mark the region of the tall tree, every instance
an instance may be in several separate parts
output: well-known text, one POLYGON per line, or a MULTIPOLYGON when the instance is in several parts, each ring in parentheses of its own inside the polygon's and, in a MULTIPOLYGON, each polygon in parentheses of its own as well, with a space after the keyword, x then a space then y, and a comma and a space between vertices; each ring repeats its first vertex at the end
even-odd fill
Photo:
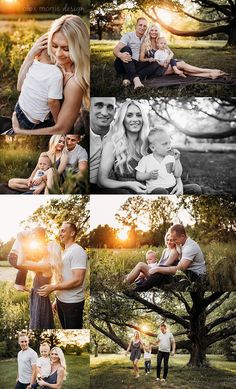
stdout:
POLYGON ((236 294, 228 292, 207 292, 203 291, 196 293, 185 293, 173 291, 169 292, 168 296, 163 292, 151 292, 141 294, 129 292, 117 293, 115 294, 108 290, 105 292, 93 294, 93 301, 91 313, 91 324, 98 331, 112 340, 122 348, 126 349, 128 344, 127 337, 127 331, 125 336, 124 331, 131 328, 138 330, 143 334, 147 336, 156 337, 158 333, 142 329, 142 323, 147 315, 156 315, 157 321, 168 320, 171 326, 176 325, 179 330, 175 333, 176 339, 177 349, 187 350, 190 354, 188 366, 203 366, 207 364, 206 353, 209 346, 222 339, 226 340, 229 337, 236 334, 236 313, 235 304, 236 294), (120 332, 121 328, 123 331, 122 335, 120 332))

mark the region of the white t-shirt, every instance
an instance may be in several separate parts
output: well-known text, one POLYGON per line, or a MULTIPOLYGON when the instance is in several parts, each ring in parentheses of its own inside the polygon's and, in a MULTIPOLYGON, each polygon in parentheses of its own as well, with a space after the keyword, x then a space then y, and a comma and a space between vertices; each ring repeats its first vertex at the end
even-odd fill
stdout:
POLYGON ((68 152, 68 160, 66 168, 66 170, 70 170, 74 173, 78 173, 79 172, 79 168, 78 166, 79 162, 88 160, 88 156, 87 152, 84 148, 77 144, 73 150, 69 151, 68 152))
POLYGON ((170 352, 171 350, 171 344, 174 340, 173 334, 169 332, 164 333, 163 335, 162 331, 158 336, 157 338, 159 341, 158 347, 159 351, 166 352, 170 352))
POLYGON ((51 365, 50 358, 48 357, 39 357, 37 360, 37 368, 38 366, 41 370, 41 376, 44 377, 48 377, 50 375, 51 369, 51 365))
POLYGON ((157 262, 152 263, 148 264, 148 266, 150 269, 157 268, 159 266, 157 262))
POLYGON ((148 154, 150 155, 143 156, 139 162, 136 168, 137 172, 145 173, 149 172, 153 170, 158 170, 158 179, 151 179, 146 181, 146 186, 149 193, 153 191, 154 189, 159 187, 164 188, 170 188, 176 185, 176 179, 172 171, 170 174, 167 170, 167 166, 170 172, 174 167, 175 161, 174 157, 170 155, 164 157, 161 162, 157 161, 153 154, 148 154))
POLYGON ((109 129, 108 133, 101 138, 101 136, 96 134, 91 130, 90 131, 90 164, 89 162, 90 170, 90 183, 95 184, 97 184, 99 166, 100 166, 102 151, 105 144, 110 138, 110 131, 109 129))
MULTIPOLYGON (((35 174, 33 180, 35 180, 46 175, 45 171, 38 169, 35 174)), ((34 185, 30 187, 30 190, 34 190, 37 189, 38 185, 34 185)))
POLYGON ((158 62, 163 63, 166 61, 170 53, 169 54, 169 50, 165 49, 164 50, 160 50, 158 49, 155 53, 154 57, 158 62))
POLYGON ((185 259, 191 261, 191 263, 187 270, 190 270, 197 274, 205 274, 206 272, 206 267, 205 263, 204 256, 200 247, 195 241, 188 237, 184 245, 181 246, 181 259, 185 259))
MULTIPOLYGON (((76 243, 75 243, 64 250, 63 255, 63 266, 62 273, 63 281, 68 281, 74 276, 72 270, 77 269, 87 269, 87 255, 84 249, 76 243)), ((56 293, 57 297, 61 302, 68 303, 75 303, 80 302, 84 300, 84 285, 85 279, 83 285, 71 289, 58 291, 56 293)))
POLYGON ((132 52, 132 58, 135 60, 139 61, 140 50, 144 39, 144 35, 142 38, 137 37, 136 33, 134 32, 129 32, 125 34, 121 37, 120 42, 121 42, 127 46, 128 46, 131 48, 132 52))
POLYGON ((151 358, 151 352, 149 351, 145 351, 144 349, 144 359, 146 360, 150 360, 151 358))
POLYGON ((30 383, 32 374, 32 365, 36 365, 37 361, 37 354, 33 349, 29 347, 27 350, 22 350, 18 352, 18 378, 19 382, 25 384, 30 383))
POLYGON ((43 63, 36 60, 34 60, 26 75, 21 91, 19 98, 19 104, 21 108, 24 112, 27 117, 30 121, 34 120, 43 122, 49 113, 50 109, 48 105, 48 99, 62 99, 63 85, 63 75, 60 69, 55 65, 43 63))

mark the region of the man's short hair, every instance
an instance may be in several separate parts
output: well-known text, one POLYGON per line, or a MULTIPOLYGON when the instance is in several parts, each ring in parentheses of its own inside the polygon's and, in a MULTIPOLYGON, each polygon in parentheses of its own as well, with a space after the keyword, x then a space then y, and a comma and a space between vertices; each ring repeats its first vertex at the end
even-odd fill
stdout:
POLYGON ((176 224, 169 228, 170 233, 171 233, 175 232, 177 236, 185 235, 186 237, 186 231, 183 225, 181 224, 176 224))
POLYGON ((75 233, 75 238, 77 236, 78 230, 77 226, 72 222, 68 221, 63 222, 66 224, 70 224, 69 225, 73 232, 74 230, 75 233))
POLYGON ((18 335, 18 342, 20 338, 25 337, 28 339, 29 339, 29 337, 26 332, 20 332, 18 335))
POLYGON ((144 17, 139 17, 136 22, 136 26, 138 24, 140 20, 145 20, 146 21, 148 20, 144 17))
POLYGON ((167 328, 167 324, 164 322, 163 321, 160 325, 160 327, 162 327, 167 328))

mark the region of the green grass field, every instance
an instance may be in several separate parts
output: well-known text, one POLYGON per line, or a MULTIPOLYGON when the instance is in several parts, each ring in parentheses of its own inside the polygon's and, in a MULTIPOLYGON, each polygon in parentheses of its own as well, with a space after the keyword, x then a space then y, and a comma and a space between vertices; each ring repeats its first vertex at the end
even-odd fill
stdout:
POLYGON ((31 150, 27 149, 26 151, 23 146, 16 150, 3 148, 5 149, 0 149, 1 158, 0 161, 0 182, 7 182, 11 178, 17 177, 24 178, 28 178, 34 169, 37 163, 38 158, 40 154, 40 151, 31 150))
POLYGON ((185 367, 188 360, 188 355, 177 355, 170 359, 168 381, 164 384, 159 384, 155 381, 156 357, 152 358, 152 370, 149 376, 145 376, 142 358, 139 364, 140 368, 140 377, 135 379, 132 372, 131 363, 128 357, 121 355, 113 355, 101 355, 97 358, 93 357, 90 358, 91 373, 91 389, 111 389, 115 388, 124 389, 156 389, 160 387, 168 389, 232 389, 236 384, 236 366, 235 362, 229 362, 225 360, 223 356, 208 356, 211 367, 202 369, 185 367))
MULTIPOLYGON (((80 356, 70 355, 66 355, 66 360, 68 373, 66 381, 63 384, 62 389, 89 389, 90 385, 89 366, 89 354, 83 354, 80 356)), ((12 389, 14 388, 17 372, 17 363, 16 359, 11 359, 9 360, 4 360, 0 361, 0 389, 12 389)))
MULTIPOLYGON (((171 87, 166 87, 157 89, 151 88, 147 88, 138 91, 124 90, 121 85, 121 79, 116 77, 114 66, 113 67, 114 57, 112 51, 118 41, 91 41, 91 61, 92 63, 91 78, 92 87, 91 92, 91 96, 108 96, 125 97, 146 98, 163 96, 167 97, 198 96, 226 97, 236 95, 231 85, 198 84, 183 86, 175 88, 171 87)), ((188 63, 196 66, 221 69, 235 77, 236 76, 235 51, 224 47, 225 41, 188 41, 184 42, 178 41, 173 46, 169 45, 175 53, 175 57, 183 60, 188 63)))

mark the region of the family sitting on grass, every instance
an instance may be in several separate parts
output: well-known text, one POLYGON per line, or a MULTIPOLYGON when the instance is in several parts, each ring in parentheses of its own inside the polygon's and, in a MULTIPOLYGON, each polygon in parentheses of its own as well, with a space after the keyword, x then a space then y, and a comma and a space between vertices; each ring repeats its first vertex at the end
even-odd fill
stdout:
POLYGON ((163 252, 159 261, 157 263, 157 256, 156 252, 149 250, 146 254, 146 263, 140 261, 125 278, 124 282, 126 286, 135 283, 135 287, 132 291, 139 292, 147 291, 153 287, 159 287, 170 283, 178 270, 183 271, 187 276, 190 282, 202 281, 206 274, 206 269, 204 256, 200 247, 194 240, 187 236, 184 226, 180 224, 175 224, 170 228, 165 237, 165 241, 166 247, 163 252))
POLYGON ((49 344, 45 342, 41 344, 39 349, 40 357, 38 358, 37 354, 33 349, 29 347, 29 337, 22 332, 17 339, 21 349, 18 353, 17 362, 18 360, 18 371, 15 389, 32 389, 38 388, 47 389, 54 388, 61 389, 67 374, 64 354, 60 347, 53 347, 51 350, 49 344))
POLYGON ((175 341, 172 333, 168 331, 166 323, 162 322, 160 326, 160 333, 157 337, 156 344, 144 343, 141 339, 139 331, 135 331, 134 337, 129 343, 126 353, 126 356, 130 351, 130 359, 133 364, 133 369, 135 376, 135 378, 139 378, 139 370, 138 363, 141 357, 142 351, 144 355, 144 361, 145 375, 150 374, 151 370, 151 362, 152 346, 158 346, 156 377, 157 381, 165 382, 167 378, 168 372, 168 367, 169 355, 174 356, 176 347, 175 341), (164 365, 163 378, 161 378, 161 368, 162 360, 164 360, 164 365))
POLYGON ((138 101, 134 100, 127 100, 120 107, 115 118, 115 98, 97 98, 92 98, 90 122, 91 126, 90 137, 90 171, 91 193, 110 193, 131 194, 135 193, 144 194, 174 194, 178 195, 187 194, 195 194, 200 195, 202 191, 201 187, 197 184, 193 184, 187 183, 183 185, 181 177, 182 173, 182 166, 180 160, 180 154, 178 150, 172 149, 170 136, 167 129, 159 125, 152 127, 150 125, 146 106, 138 101))
POLYGON ((54 185, 63 182, 68 174, 70 174, 80 177, 87 168, 87 164, 88 156, 86 150, 78 144, 80 140, 79 135, 72 135, 54 135, 50 138, 48 151, 41 153, 36 166, 29 178, 13 178, 8 181, 8 188, 23 194, 34 194, 34 195, 43 193, 47 194, 53 191, 54 185))
POLYGON ((119 42, 115 47, 113 52, 116 58, 114 65, 117 73, 122 75, 123 80, 122 83, 124 87, 130 86, 132 83, 135 89, 136 89, 144 86, 141 81, 147 78, 152 78, 174 74, 181 76, 179 77, 194 76, 215 79, 219 77, 226 76, 226 73, 218 69, 214 69, 202 68, 190 65, 181 60, 174 59, 174 53, 168 48, 166 38, 160 35, 159 28, 155 25, 151 25, 148 29, 148 21, 143 17, 139 17, 136 22, 135 31, 124 34, 121 38, 119 42))

